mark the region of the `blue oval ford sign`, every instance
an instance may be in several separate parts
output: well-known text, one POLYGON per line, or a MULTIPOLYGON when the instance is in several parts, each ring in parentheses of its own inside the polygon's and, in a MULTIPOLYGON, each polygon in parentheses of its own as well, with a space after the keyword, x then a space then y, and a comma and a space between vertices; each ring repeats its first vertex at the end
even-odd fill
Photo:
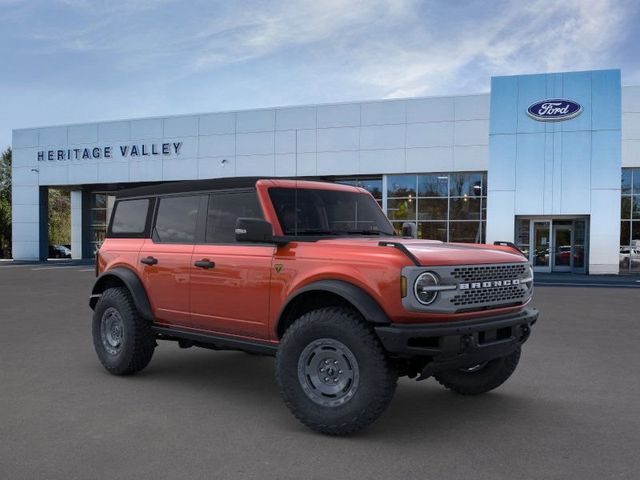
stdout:
POLYGON ((574 118, 582 112, 582 106, 576 102, 563 99, 549 99, 534 103, 528 107, 527 114, 532 118, 539 121, 562 121, 574 118))

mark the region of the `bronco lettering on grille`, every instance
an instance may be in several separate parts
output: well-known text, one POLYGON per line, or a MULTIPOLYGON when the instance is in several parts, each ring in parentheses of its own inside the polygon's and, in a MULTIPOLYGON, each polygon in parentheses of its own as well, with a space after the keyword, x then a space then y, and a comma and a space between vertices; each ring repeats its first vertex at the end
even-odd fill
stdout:
POLYGON ((519 285, 521 280, 517 279, 508 279, 506 280, 497 280, 480 282, 464 283, 460 283, 458 286, 459 290, 467 290, 498 287, 506 286, 519 285))

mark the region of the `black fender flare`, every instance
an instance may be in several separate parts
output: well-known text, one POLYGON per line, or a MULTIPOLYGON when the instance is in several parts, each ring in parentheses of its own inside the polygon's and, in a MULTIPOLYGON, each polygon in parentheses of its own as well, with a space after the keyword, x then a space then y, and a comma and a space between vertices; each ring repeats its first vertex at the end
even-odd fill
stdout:
POLYGON ((275 327, 275 331, 280 333, 282 319, 286 317, 286 313, 295 300, 305 293, 316 291, 328 292, 337 295, 354 306, 360 313, 366 321, 377 324, 389 324, 390 321, 387 315, 377 302, 365 291, 361 288, 351 283, 340 280, 320 280, 306 285, 292 293, 280 310, 277 319, 275 327))
POLYGON ((93 287, 89 302, 89 305, 93 310, 100 296, 108 284, 110 279, 117 279, 124 284, 129 291, 134 301, 136 308, 141 316, 146 320, 153 321, 153 316, 146 292, 142 283, 137 274, 130 269, 125 267, 116 267, 105 272, 98 277, 93 287))

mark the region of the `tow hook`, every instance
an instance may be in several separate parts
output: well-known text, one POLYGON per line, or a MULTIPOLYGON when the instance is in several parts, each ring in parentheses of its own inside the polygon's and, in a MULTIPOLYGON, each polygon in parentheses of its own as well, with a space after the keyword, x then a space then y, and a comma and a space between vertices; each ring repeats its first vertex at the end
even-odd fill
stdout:
POLYGON ((472 343, 472 336, 470 335, 465 335, 461 337, 462 347, 462 351, 465 351, 469 349, 472 343))

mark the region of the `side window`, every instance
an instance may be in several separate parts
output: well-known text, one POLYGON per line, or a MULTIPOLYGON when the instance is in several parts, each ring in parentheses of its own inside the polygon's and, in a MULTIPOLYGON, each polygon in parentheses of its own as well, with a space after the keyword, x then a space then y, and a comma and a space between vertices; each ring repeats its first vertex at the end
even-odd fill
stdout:
POLYGON ((212 194, 209 198, 208 210, 206 226, 206 243, 222 243, 224 244, 235 243, 235 225, 238 217, 259 218, 264 218, 255 190, 245 192, 235 192, 212 194))
POLYGON ((142 235, 145 231, 149 203, 149 199, 137 199, 135 200, 123 200, 119 201, 115 204, 111 228, 111 233, 119 235, 142 235))
POLYGON ((201 197, 197 195, 188 196, 166 197, 159 200, 158 210, 155 225, 154 238, 156 241, 168 243, 193 243, 195 239, 196 227, 200 198, 201 197))

